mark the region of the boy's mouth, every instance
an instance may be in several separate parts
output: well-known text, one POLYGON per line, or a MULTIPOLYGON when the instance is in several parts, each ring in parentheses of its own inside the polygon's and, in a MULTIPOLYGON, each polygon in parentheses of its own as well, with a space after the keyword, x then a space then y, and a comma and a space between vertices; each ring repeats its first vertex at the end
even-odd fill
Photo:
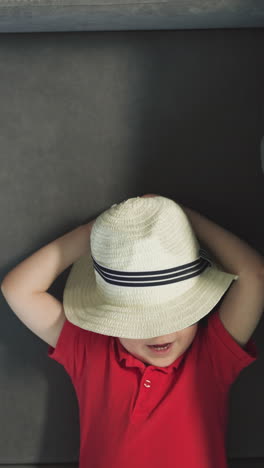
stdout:
POLYGON ((169 351, 172 345, 172 343, 166 343, 168 344, 158 345, 148 345, 149 349, 154 352, 156 353, 160 353, 169 351))
POLYGON ((170 344, 171 344, 171 342, 169 343, 158 344, 152 345, 148 345, 151 347, 161 347, 166 346, 170 344))

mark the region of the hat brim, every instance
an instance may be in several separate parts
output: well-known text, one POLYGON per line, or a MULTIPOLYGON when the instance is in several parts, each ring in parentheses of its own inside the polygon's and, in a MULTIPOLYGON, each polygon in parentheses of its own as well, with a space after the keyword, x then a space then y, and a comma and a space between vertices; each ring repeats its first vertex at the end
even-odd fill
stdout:
POLYGON ((136 310, 129 307, 113 306, 104 302, 97 287, 95 272, 90 250, 89 250, 73 264, 66 283, 63 294, 63 304, 66 317, 70 322, 82 329, 109 336, 134 339, 146 339, 169 334, 181 330, 194 324, 210 313, 234 280, 239 277, 221 270, 213 263, 200 274, 194 286, 174 300, 155 307, 141 307, 136 310))

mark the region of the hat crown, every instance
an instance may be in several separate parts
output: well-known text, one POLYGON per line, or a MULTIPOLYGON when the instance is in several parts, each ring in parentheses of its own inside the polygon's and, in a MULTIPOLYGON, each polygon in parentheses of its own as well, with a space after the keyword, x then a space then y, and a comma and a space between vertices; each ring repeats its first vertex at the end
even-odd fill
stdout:
POLYGON ((112 205, 109 209, 103 212, 96 220, 93 226, 90 237, 92 257, 102 266, 113 269, 124 270, 124 272, 155 270, 161 270, 174 267, 197 260, 199 253, 199 245, 187 216, 179 205, 171 199, 161 196, 148 198, 134 197, 120 203, 112 205))

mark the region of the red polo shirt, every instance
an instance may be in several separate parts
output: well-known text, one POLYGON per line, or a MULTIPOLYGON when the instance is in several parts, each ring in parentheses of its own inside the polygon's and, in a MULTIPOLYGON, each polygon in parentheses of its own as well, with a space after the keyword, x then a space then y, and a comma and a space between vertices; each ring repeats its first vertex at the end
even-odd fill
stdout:
POLYGON ((70 377, 76 392, 79 408, 80 434, 80 451, 79 468, 227 468, 225 441, 227 425, 228 393, 231 385, 242 370, 257 359, 258 353, 255 343, 251 338, 245 348, 240 347, 223 326, 217 310, 209 316, 207 329, 199 325, 195 338, 190 347, 169 366, 165 368, 145 364, 126 351, 118 339, 84 330, 66 320, 55 349, 49 345, 48 356, 63 365, 70 377))

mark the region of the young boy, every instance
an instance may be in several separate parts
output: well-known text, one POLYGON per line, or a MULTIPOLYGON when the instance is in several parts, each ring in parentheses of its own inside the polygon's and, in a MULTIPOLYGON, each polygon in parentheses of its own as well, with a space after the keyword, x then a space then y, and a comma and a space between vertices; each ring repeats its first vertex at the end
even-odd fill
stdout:
POLYGON ((2 284, 2 291, 9 305, 23 323, 48 344, 48 356, 61 364, 70 376, 78 398, 80 422, 80 468, 176 468, 227 468, 225 445, 228 395, 231 386, 242 370, 257 359, 257 347, 251 336, 262 315, 264 304, 263 257, 244 242, 197 213, 187 209, 162 196, 149 195, 130 199, 105 211, 93 222, 78 228, 48 244, 19 265, 6 276, 2 284), (55 278, 73 262, 64 292, 63 304, 46 292, 55 278), (199 245, 197 238, 209 248, 224 268, 220 268, 199 245), (201 326, 205 318, 209 319, 206 327, 201 326))

